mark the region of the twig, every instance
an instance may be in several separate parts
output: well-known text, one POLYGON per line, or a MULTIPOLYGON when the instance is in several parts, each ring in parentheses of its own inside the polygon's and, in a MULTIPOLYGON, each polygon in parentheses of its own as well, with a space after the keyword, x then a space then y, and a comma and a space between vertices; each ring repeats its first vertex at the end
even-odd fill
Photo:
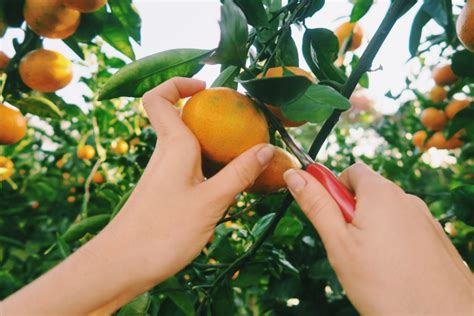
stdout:
MULTIPOLYGON (((351 74, 341 90, 341 94, 349 100, 361 77, 369 70, 376 55, 389 33, 400 16, 400 13, 408 3, 408 0, 395 0, 390 7, 375 34, 361 57, 357 66, 351 74)), ((341 110, 334 110, 330 118, 326 121, 313 142, 309 151, 309 155, 312 157, 316 157, 325 141, 332 130, 337 123, 342 112, 341 110)))
POLYGON ((262 201, 264 197, 260 197, 250 204, 243 209, 236 213, 229 216, 225 216, 218 221, 216 225, 216 226, 221 224, 225 222, 231 221, 239 218, 248 211, 262 201))
POLYGON ((97 171, 101 165, 102 161, 101 159, 98 159, 91 170, 85 182, 85 191, 84 198, 82 204, 81 213, 80 217, 83 219, 87 217, 88 211, 88 203, 90 199, 90 185, 92 181, 94 175, 97 171))

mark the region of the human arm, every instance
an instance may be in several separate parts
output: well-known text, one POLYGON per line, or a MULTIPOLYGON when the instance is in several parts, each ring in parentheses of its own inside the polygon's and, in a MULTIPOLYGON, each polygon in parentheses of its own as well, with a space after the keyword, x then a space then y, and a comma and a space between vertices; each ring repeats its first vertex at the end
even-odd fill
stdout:
POLYGON ((352 224, 346 224, 338 207, 326 191, 311 175, 301 170, 291 170, 284 175, 289 188, 302 209, 318 231, 327 250, 328 258, 349 298, 361 314, 392 315, 423 314, 464 315, 472 314, 474 310, 474 285, 472 273, 464 264, 460 256, 430 212, 425 203, 417 197, 407 194, 393 183, 379 175, 363 164, 356 164, 342 173, 340 180, 355 193, 357 200, 356 212, 352 224))
POLYGON ((200 252, 213 232, 216 224, 227 207, 233 202, 236 195, 252 183, 272 158, 274 147, 267 145, 257 145, 238 157, 212 178, 205 181, 201 169, 201 153, 198 141, 182 121, 177 110, 172 106, 178 99, 192 95, 205 87, 204 82, 183 78, 173 78, 144 95, 143 102, 151 123, 158 136, 158 144, 135 190, 120 212, 102 232, 49 272, 0 303, 0 315, 64 315, 109 314, 136 296, 173 275, 192 261, 200 252))

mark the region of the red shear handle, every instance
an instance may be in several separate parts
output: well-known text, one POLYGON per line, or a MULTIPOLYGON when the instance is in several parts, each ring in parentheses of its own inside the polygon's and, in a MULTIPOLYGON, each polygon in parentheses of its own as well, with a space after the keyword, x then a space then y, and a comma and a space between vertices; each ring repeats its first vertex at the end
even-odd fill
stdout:
POLYGON ((335 201, 341 210, 345 219, 347 223, 351 223, 355 212, 356 201, 354 196, 333 174, 328 168, 321 164, 315 163, 307 166, 306 171, 319 181, 328 192, 335 201))

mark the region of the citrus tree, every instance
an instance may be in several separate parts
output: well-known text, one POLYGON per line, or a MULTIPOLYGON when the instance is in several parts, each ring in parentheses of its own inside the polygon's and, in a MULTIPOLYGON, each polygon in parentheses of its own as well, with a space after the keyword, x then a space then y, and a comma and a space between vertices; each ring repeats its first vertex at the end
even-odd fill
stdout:
POLYGON ((364 33, 358 22, 370 10, 373 0, 356 0, 345 23, 335 30, 307 27, 305 22, 319 15, 325 0, 222 0, 220 25, 221 37, 215 49, 182 48, 164 51, 127 64, 122 55, 134 60, 132 41, 140 44, 140 17, 129 0, 89 1, 57 0, 3 0, 0 9, 0 28, 22 28, 25 36, 14 40, 15 56, 0 55, 3 103, 0 107, 0 289, 3 298, 43 274, 97 234, 118 212, 134 188, 157 142, 156 137, 145 116, 140 100, 144 93, 173 76, 192 77, 208 64, 221 64, 221 71, 209 89, 198 93, 184 104, 182 118, 201 143, 204 174, 209 177, 246 149, 257 143, 269 142, 279 147, 270 165, 251 187, 238 196, 216 227, 214 235, 198 257, 183 271, 135 299, 118 311, 119 315, 146 314, 157 315, 235 314, 272 315, 356 314, 328 261, 320 238, 284 188, 283 171, 301 165, 292 154, 299 156, 304 151, 336 172, 362 160, 406 190, 423 198, 446 231, 469 266, 473 266, 474 198, 473 162, 474 109, 472 102, 474 79, 473 26, 474 2, 454 4, 443 0, 425 0, 416 14, 407 44, 420 73, 407 74, 406 87, 400 95, 387 94, 402 105, 395 115, 381 116, 368 106, 369 100, 352 96, 355 89, 370 87, 368 74, 374 57, 398 19, 416 4, 411 0, 394 0, 364 51, 360 54, 364 33), (78 79, 90 89, 84 97, 86 109, 67 103, 55 92, 72 82, 71 63, 62 54, 42 47, 43 38, 63 40, 89 70, 88 75, 78 79), (417 77, 432 71, 434 86, 428 93, 417 89, 417 77), (356 149, 368 137, 378 144, 369 156, 356 149), (423 30, 427 23, 438 23, 444 31, 426 36, 423 30), (302 46, 298 47, 292 35, 297 25, 304 31, 302 46), (122 54, 108 55, 104 47, 107 43, 122 54), (304 57, 308 70, 300 69, 299 51, 304 57), (442 165, 432 163, 437 155, 446 158, 442 165), (354 130, 362 131, 363 139, 352 136, 354 130), (435 55, 435 62, 428 64, 425 57, 435 55))

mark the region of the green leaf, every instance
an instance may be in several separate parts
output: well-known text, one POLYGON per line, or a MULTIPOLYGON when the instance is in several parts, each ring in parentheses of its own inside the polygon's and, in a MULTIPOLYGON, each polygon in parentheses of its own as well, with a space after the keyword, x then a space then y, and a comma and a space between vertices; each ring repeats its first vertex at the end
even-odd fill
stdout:
POLYGON ((334 89, 328 86, 322 85, 318 85, 312 84, 302 97, 293 102, 284 104, 281 108, 283 113, 288 119, 297 121, 300 120, 306 120, 310 122, 317 123, 325 121, 330 115, 334 109, 345 110, 349 109, 351 105, 350 102, 334 89))
POLYGON ((133 60, 135 59, 135 54, 131 45, 128 34, 118 19, 113 15, 109 14, 106 22, 104 26, 100 35, 106 42, 123 54, 133 60))
POLYGON ((286 216, 282 218, 282 219, 278 224, 275 230, 274 235, 274 236, 291 239, 292 241, 296 237, 301 233, 303 229, 303 225, 297 218, 289 216, 286 216))
POLYGON ((335 277, 335 273, 331 266, 330 267, 329 261, 325 258, 317 260, 314 264, 312 264, 308 271, 308 275, 311 279, 316 280, 327 280, 333 277, 335 277))
POLYGON ((70 242, 75 241, 79 239, 87 233, 94 234, 98 232, 107 225, 111 217, 112 216, 103 214, 99 215, 92 216, 82 220, 78 223, 72 225, 61 237, 66 242, 70 242))
POLYGON ((455 133, 464 128, 469 132, 474 132, 474 102, 471 102, 470 106, 460 111, 455 115, 453 119, 449 121, 447 128, 447 133, 446 138, 448 139, 452 137, 455 133))
POLYGON ((299 18, 300 22, 301 21, 307 18, 311 17, 324 6, 325 2, 325 0, 311 0, 309 6, 308 4, 307 8, 299 18))
POLYGON ((448 16, 447 12, 446 1, 444 0, 424 0, 423 3, 422 9, 430 15, 439 25, 444 27, 447 26, 448 22, 448 16))
POLYGON ((117 315, 120 316, 138 316, 143 315, 143 316, 147 315, 147 312, 151 304, 151 296, 147 291, 134 299, 130 302, 121 308, 117 315))
POLYGON ((216 292, 220 294, 216 295, 212 301, 211 309, 212 311, 212 315, 236 315, 236 309, 234 301, 233 288, 226 284, 221 285, 216 292))
MULTIPOLYGON (((365 88, 369 88, 369 77, 367 72, 365 72, 362 76, 359 82, 360 85, 365 88)), ((352 71, 356 68, 359 63, 360 59, 357 55, 354 54, 352 59, 351 61, 351 65, 352 71)))
POLYGON ((68 257, 71 253, 71 250, 69 246, 59 234, 58 234, 56 242, 57 242, 58 247, 61 254, 64 259, 68 257))
POLYGON ((268 20, 267 15, 265 9, 261 0, 236 0, 236 3, 241 9, 245 15, 248 22, 251 26, 257 27, 268 26, 268 20))
MULTIPOLYGON (((303 38, 303 42, 306 42, 305 53, 305 59, 311 59, 317 66, 320 71, 318 79, 322 80, 324 79, 328 79, 336 81, 343 84, 347 78, 341 70, 334 65, 334 61, 338 58, 339 45, 338 40, 332 31, 322 28, 317 28, 315 29, 307 29, 304 34, 303 38)), ((314 73, 318 76, 318 73, 314 73)))
POLYGON ((181 285, 176 277, 171 277, 159 285, 159 288, 166 289, 165 293, 173 302, 176 305, 188 316, 195 316, 194 303, 194 299, 192 295, 181 285))
POLYGON ((350 22, 356 22, 360 20, 369 10, 373 4, 373 0, 354 0, 354 5, 352 9, 350 18, 350 22))
POLYGON ((221 19, 219 23, 221 33, 220 40, 217 50, 204 62, 211 64, 221 64, 241 66, 245 65, 245 63, 247 56, 247 48, 248 30, 246 18, 241 9, 230 0, 226 0, 221 8, 221 19))
POLYGON ((79 44, 76 38, 74 37, 70 37, 63 40, 63 42, 79 57, 83 60, 85 59, 85 56, 82 49, 79 44))
POLYGON ((298 50, 290 32, 285 32, 284 37, 280 40, 282 41, 276 53, 276 65, 289 66, 294 66, 299 67, 299 61, 298 50))
POLYGON ((174 49, 155 54, 136 61, 124 67, 120 70, 105 84, 100 93, 99 100, 110 99, 121 96, 140 97, 145 93, 163 82, 176 76, 191 77, 204 66, 199 62, 209 54, 209 50, 191 49, 174 49))
POLYGON ((106 23, 108 16, 107 11, 105 6, 94 12, 90 13, 85 13, 81 14, 81 19, 80 24, 78 28, 72 37, 79 42, 86 43, 91 43, 94 38, 101 33, 105 23, 106 23))
POLYGON ((141 43, 141 20, 140 16, 136 10, 133 1, 127 0, 109 0, 109 5, 113 14, 115 15, 129 35, 131 37, 139 44, 141 43))
POLYGON ((412 57, 416 55, 418 51, 418 46, 419 48, 422 33, 424 26, 431 20, 431 16, 422 8, 420 8, 415 17, 411 28, 409 40, 409 50, 412 57))
POLYGON ((279 106, 283 104, 297 99, 302 96, 312 83, 308 78, 302 76, 288 75, 287 77, 285 73, 283 77, 268 77, 243 81, 238 79, 238 81, 251 95, 259 99, 260 101, 274 105, 279 106))
POLYGON ((474 204, 474 185, 463 185, 458 187, 451 191, 452 192, 452 196, 454 203, 454 211, 457 217, 464 222, 469 225, 474 226, 474 211, 472 207, 474 204))
POLYGON ((236 90, 237 88, 237 84, 236 80, 235 80, 238 75, 240 71, 240 67, 233 66, 229 66, 223 70, 211 85, 211 87, 227 87, 236 90))
POLYGON ((252 229, 251 234, 254 238, 255 239, 257 239, 263 234, 270 224, 275 214, 276 213, 269 213, 259 219, 255 224, 252 229))
POLYGON ((29 113, 40 117, 57 119, 62 117, 62 114, 58 107, 51 101, 43 97, 32 96, 18 100, 13 101, 9 101, 25 113, 29 113))
POLYGON ((463 51, 458 51, 452 55, 452 66, 453 72, 457 75, 461 77, 474 77, 474 53, 467 50, 461 50, 463 51))

